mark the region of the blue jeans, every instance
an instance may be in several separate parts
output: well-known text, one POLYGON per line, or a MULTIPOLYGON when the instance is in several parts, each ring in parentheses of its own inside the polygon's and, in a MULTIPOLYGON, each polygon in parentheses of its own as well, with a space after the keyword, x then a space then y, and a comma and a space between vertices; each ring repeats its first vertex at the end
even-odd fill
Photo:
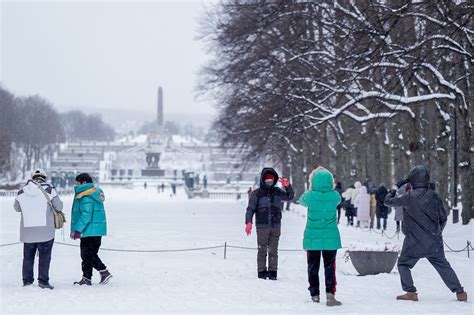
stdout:
POLYGON ((49 284, 49 270, 51 258, 52 248, 54 243, 54 239, 45 242, 31 243, 24 243, 22 277, 23 275, 23 284, 30 284, 34 282, 34 274, 33 270, 35 257, 37 250, 39 254, 38 275, 38 282, 42 284, 49 284))

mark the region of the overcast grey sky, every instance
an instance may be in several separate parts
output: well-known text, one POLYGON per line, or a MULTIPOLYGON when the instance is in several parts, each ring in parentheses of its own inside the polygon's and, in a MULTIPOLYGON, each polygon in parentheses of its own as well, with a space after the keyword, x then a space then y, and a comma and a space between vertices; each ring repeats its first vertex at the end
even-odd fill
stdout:
POLYGON ((20 96, 38 94, 48 99, 60 110, 82 107, 86 109, 103 107, 155 112, 157 87, 161 85, 164 90, 165 113, 215 113, 214 107, 208 102, 197 103, 194 98, 198 70, 206 59, 206 53, 201 42, 195 40, 198 26, 198 19, 204 8, 213 5, 208 1, 149 1, 145 2, 125 1, 87 1, 23 2, 1 0, 1 61, 0 76, 3 86, 20 96))

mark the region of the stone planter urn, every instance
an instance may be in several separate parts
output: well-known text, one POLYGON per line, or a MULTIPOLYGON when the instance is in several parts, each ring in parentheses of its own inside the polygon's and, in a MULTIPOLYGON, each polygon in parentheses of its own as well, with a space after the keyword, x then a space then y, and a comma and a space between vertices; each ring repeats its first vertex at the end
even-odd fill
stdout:
POLYGON ((349 257, 354 267, 358 273, 362 276, 371 275, 375 275, 381 273, 390 273, 393 269, 397 260, 398 256, 398 251, 370 251, 352 250, 348 251, 349 257))

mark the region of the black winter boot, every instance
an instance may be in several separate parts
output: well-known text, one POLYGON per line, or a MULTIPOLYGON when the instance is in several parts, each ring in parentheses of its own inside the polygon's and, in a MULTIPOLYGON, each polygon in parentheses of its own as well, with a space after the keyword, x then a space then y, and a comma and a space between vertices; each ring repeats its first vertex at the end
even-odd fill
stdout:
POLYGON ((82 277, 82 279, 78 282, 74 282, 74 285, 78 284, 79 285, 84 285, 91 286, 91 280, 84 277, 82 277))
POLYGON ((52 290, 55 288, 48 283, 38 283, 38 286, 43 289, 48 289, 52 290))
POLYGON ((268 271, 268 276, 269 280, 277 280, 277 271, 268 271))
POLYGON ((100 284, 107 284, 112 276, 108 270, 106 268, 105 270, 99 271, 99 272, 101 276, 100 284))
POLYGON ((258 271, 258 278, 261 279, 266 279, 268 276, 268 271, 266 270, 262 270, 264 271, 258 271))
POLYGON ((320 296, 318 295, 314 295, 316 296, 311 296, 312 301, 316 303, 320 303, 320 296))

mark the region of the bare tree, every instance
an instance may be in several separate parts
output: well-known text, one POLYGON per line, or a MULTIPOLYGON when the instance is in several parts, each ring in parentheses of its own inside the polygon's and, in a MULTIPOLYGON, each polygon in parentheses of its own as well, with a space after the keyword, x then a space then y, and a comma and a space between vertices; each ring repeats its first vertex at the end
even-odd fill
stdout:
POLYGON ((222 141, 252 148, 254 153, 271 154, 284 163, 292 161, 294 168, 305 169, 319 164, 334 165, 337 176, 347 184, 356 179, 367 179, 378 182, 392 183, 406 174, 411 165, 418 163, 428 164, 443 195, 448 193, 447 166, 453 164, 450 145, 453 135, 453 114, 457 113, 457 128, 459 139, 460 164, 453 166, 460 170, 463 195, 463 224, 474 215, 471 194, 474 186, 471 172, 472 138, 472 112, 468 109, 472 98, 472 20, 473 8, 467 1, 457 4, 451 1, 425 2, 408 2, 397 0, 378 2, 362 1, 234 1, 223 3, 203 21, 203 37, 216 57, 203 69, 200 90, 212 93, 220 103, 220 115, 214 126, 222 141))
POLYGON ((59 115, 50 103, 39 96, 29 96, 31 97, 20 98, 17 100, 18 104, 19 118, 18 125, 20 132, 15 136, 15 140, 21 147, 25 156, 25 160, 22 166, 23 175, 34 167, 44 166, 45 152, 50 144, 54 144, 64 140, 64 133, 63 128, 60 122, 59 115))
POLYGON ((5 89, 0 86, 0 106, 1 110, 0 121, 0 174, 3 174, 9 170, 11 166, 11 158, 12 146, 14 134, 18 132, 15 122, 18 118, 15 103, 14 95, 5 89))

